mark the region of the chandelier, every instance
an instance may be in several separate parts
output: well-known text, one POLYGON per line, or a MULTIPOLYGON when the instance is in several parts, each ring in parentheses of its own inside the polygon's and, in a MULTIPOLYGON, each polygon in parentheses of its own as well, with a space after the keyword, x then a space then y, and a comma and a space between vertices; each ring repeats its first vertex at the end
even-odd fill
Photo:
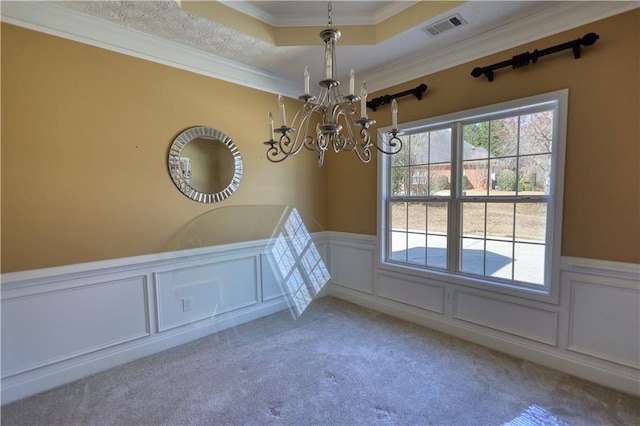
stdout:
POLYGON ((376 121, 367 117, 367 83, 363 81, 359 95, 355 95, 355 70, 350 70, 349 93, 344 96, 340 90, 340 83, 336 78, 336 65, 335 44, 341 35, 340 31, 332 26, 331 12, 332 8, 330 0, 328 6, 328 27, 320 32, 320 37, 325 41, 324 64, 324 79, 319 81, 320 91, 317 97, 310 94, 309 85, 310 76, 308 66, 304 70, 304 94, 298 98, 303 102, 303 106, 298 110, 289 126, 287 122, 284 101, 281 95, 278 96, 281 127, 275 127, 272 112, 268 114, 270 137, 264 144, 268 146, 267 157, 271 162, 280 162, 301 151, 302 147, 317 153, 319 166, 323 165, 325 153, 330 146, 335 153, 353 151, 362 162, 367 163, 372 159, 372 147, 385 154, 395 154, 402 149, 402 141, 398 138, 397 121, 398 104, 394 98, 391 105, 393 129, 388 134, 389 138, 378 143, 373 140, 369 128, 376 121), (311 123, 317 123, 314 130, 311 123), (358 114, 358 103, 361 109, 358 114))

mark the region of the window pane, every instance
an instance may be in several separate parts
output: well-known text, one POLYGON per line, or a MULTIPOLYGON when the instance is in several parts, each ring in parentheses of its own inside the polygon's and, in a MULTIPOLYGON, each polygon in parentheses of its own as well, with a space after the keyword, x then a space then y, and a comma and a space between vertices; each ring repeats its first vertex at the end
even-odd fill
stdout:
POLYGON ((510 117, 491 121, 491 136, 489 149, 492 157, 500 157, 516 155, 517 153, 518 137, 518 117, 510 117))
POLYGON ((409 160, 410 152, 409 154, 410 147, 409 142, 409 138, 402 138, 403 145, 401 151, 391 156, 391 167, 407 166, 409 164, 409 160))
POLYGON ((447 236, 433 235, 427 235, 427 266, 444 269, 446 269, 447 265, 447 236))
POLYGON ((517 161, 515 157, 509 157, 507 158, 496 159, 490 161, 490 175, 492 183, 489 195, 515 195, 515 191, 517 186, 517 177, 516 173, 517 161))
POLYGON ((545 260, 545 245, 532 244, 516 243, 515 246, 515 258, 514 279, 520 281, 529 283, 542 285, 544 282, 545 260))
POLYGON ((407 262, 422 265, 426 265, 426 234, 408 233, 407 238, 407 262))
POLYGON ((408 203, 408 229, 413 232, 419 232, 426 233, 427 215, 427 210, 426 203, 408 203))
POLYGON ((550 153, 552 148, 553 126, 553 111, 550 110, 531 114, 523 115, 520 118, 520 138, 519 155, 543 153, 550 153))
POLYGON ((428 212, 427 217, 428 220, 427 225, 427 231, 431 234, 437 234, 446 235, 448 231, 448 202, 429 202, 427 205, 428 212))
POLYGON ((390 245, 390 258, 397 261, 406 262, 407 256, 407 232, 391 232, 390 245))
POLYGON ((440 164, 436 165, 431 165, 429 168, 429 195, 450 196, 450 164, 440 164))
POLYGON ((462 238, 462 246, 460 271, 477 275, 484 275, 484 240, 468 238, 462 238))
POLYGON ((482 196, 487 195, 488 170, 489 160, 476 160, 474 161, 467 161, 463 162, 463 175, 461 184, 462 186, 463 196, 468 195, 482 196))
POLYGON ((510 242, 497 241, 487 240, 486 244, 485 267, 486 275, 488 276, 507 279, 512 279, 513 251, 513 244, 510 242))
POLYGON ((403 202, 391 202, 391 229, 399 231, 407 231, 407 203, 403 202))
POLYGON ((409 196, 424 196, 428 194, 428 184, 427 180, 428 172, 428 166, 424 165, 413 167, 410 168, 411 172, 411 182, 409 196))
POLYGON ((451 128, 447 128, 430 132, 429 163, 432 164, 440 164, 451 163, 451 128))
POLYGON ((485 234, 485 226, 486 222, 485 213, 485 203, 474 203, 466 202, 462 204, 462 232, 464 237, 473 237, 484 238, 485 234))
POLYGON ((410 182, 409 177, 409 167, 392 167, 391 170, 391 192, 392 196, 401 196, 408 195, 410 182))
POLYGON ((543 154, 541 155, 532 155, 520 157, 518 166, 519 170, 518 192, 524 195, 539 195, 543 194, 548 195, 550 190, 551 162, 551 154, 543 154))
POLYGON ((415 134, 410 136, 410 153, 409 164, 428 164, 429 152, 429 132, 425 133, 415 134))
POLYGON ((518 241, 545 243, 546 239, 547 203, 520 203, 516 205, 515 228, 515 238, 518 241))
POLYGON ((477 159, 482 158, 487 158, 488 154, 490 122, 486 121, 487 122, 474 123, 463 126, 463 160, 477 159))
POLYGON ((514 212, 514 203, 488 203, 487 208, 487 222, 486 226, 487 234, 487 238, 513 240, 514 212))

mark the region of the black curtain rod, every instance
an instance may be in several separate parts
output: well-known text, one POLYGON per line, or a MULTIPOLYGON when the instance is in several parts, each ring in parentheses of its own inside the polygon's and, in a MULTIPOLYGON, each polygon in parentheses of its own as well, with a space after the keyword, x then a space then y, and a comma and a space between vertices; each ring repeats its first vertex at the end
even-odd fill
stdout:
POLYGON ((485 75, 490 83, 494 78, 494 70, 510 66, 514 69, 529 65, 530 62, 536 63, 538 58, 572 48, 575 60, 579 58, 581 54, 580 47, 593 45, 600 36, 594 33, 587 33, 584 37, 568 42, 554 46, 541 50, 536 50, 513 56, 512 59, 508 60, 484 67, 477 67, 472 70, 471 75, 476 78, 485 75))
POLYGON ((375 111, 376 111, 378 107, 386 104, 390 104, 392 100, 401 97, 409 95, 414 95, 418 100, 422 100, 422 94, 427 90, 428 86, 426 84, 422 84, 416 87, 416 88, 401 92, 391 95, 387 94, 373 99, 367 102, 367 107, 375 111))

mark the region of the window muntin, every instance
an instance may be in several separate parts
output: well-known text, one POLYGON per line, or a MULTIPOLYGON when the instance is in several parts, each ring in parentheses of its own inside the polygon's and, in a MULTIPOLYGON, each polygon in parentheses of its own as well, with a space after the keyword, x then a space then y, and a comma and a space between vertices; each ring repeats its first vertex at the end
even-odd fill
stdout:
POLYGON ((554 221, 561 213, 556 196, 562 193, 559 158, 564 159, 564 143, 559 140, 559 126, 564 125, 565 110, 559 111, 560 102, 566 105, 566 91, 544 96, 544 102, 537 97, 509 103, 508 108, 489 107, 486 112, 476 110, 449 116, 444 119, 406 125, 402 152, 383 161, 382 198, 385 202, 382 227, 383 263, 471 278, 475 282, 503 284, 548 293, 552 274, 553 255, 559 256, 559 232, 553 233, 554 221), (409 178, 426 175, 426 181, 409 178))

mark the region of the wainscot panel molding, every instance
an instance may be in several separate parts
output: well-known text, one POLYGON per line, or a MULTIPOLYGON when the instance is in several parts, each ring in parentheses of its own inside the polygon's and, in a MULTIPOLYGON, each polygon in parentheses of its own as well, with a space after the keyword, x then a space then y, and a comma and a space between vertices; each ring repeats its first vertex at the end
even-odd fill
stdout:
POLYGON ((341 272, 334 277, 335 268, 331 268, 333 284, 330 295, 443 332, 634 395, 640 396, 640 265, 588 259, 565 257, 561 260, 560 296, 559 303, 532 300, 501 293, 418 277, 413 274, 373 266, 373 292, 362 291, 364 284, 372 275, 368 262, 362 260, 379 256, 376 237, 329 232, 329 250, 332 261, 339 259, 341 272))
MULTIPOLYGON (((277 280, 268 260, 272 241, 262 240, 6 274, 1 275, 2 353, 2 404, 7 403, 276 312, 291 308, 286 291, 277 280)), ((332 279, 319 296, 327 294, 610 387, 640 396, 639 328, 640 302, 640 266, 588 259, 562 258, 559 304, 534 301, 378 268, 376 236, 330 232, 312 234, 313 241, 329 269, 332 279)))
POLYGON ((369 294, 373 294, 374 290, 374 263, 375 241, 371 242, 370 238, 356 234, 331 232, 338 238, 331 240, 330 253, 330 266, 331 280, 334 284, 354 290, 369 294))
MULTIPOLYGON (((1 385, 2 405, 87 376, 103 370, 290 308, 289 298, 265 258, 273 247, 270 239, 246 242, 172 252, 3 274, 1 287, 2 359, 1 385)), ((322 233, 314 233, 311 238, 322 258, 327 259, 326 236, 322 233)))

